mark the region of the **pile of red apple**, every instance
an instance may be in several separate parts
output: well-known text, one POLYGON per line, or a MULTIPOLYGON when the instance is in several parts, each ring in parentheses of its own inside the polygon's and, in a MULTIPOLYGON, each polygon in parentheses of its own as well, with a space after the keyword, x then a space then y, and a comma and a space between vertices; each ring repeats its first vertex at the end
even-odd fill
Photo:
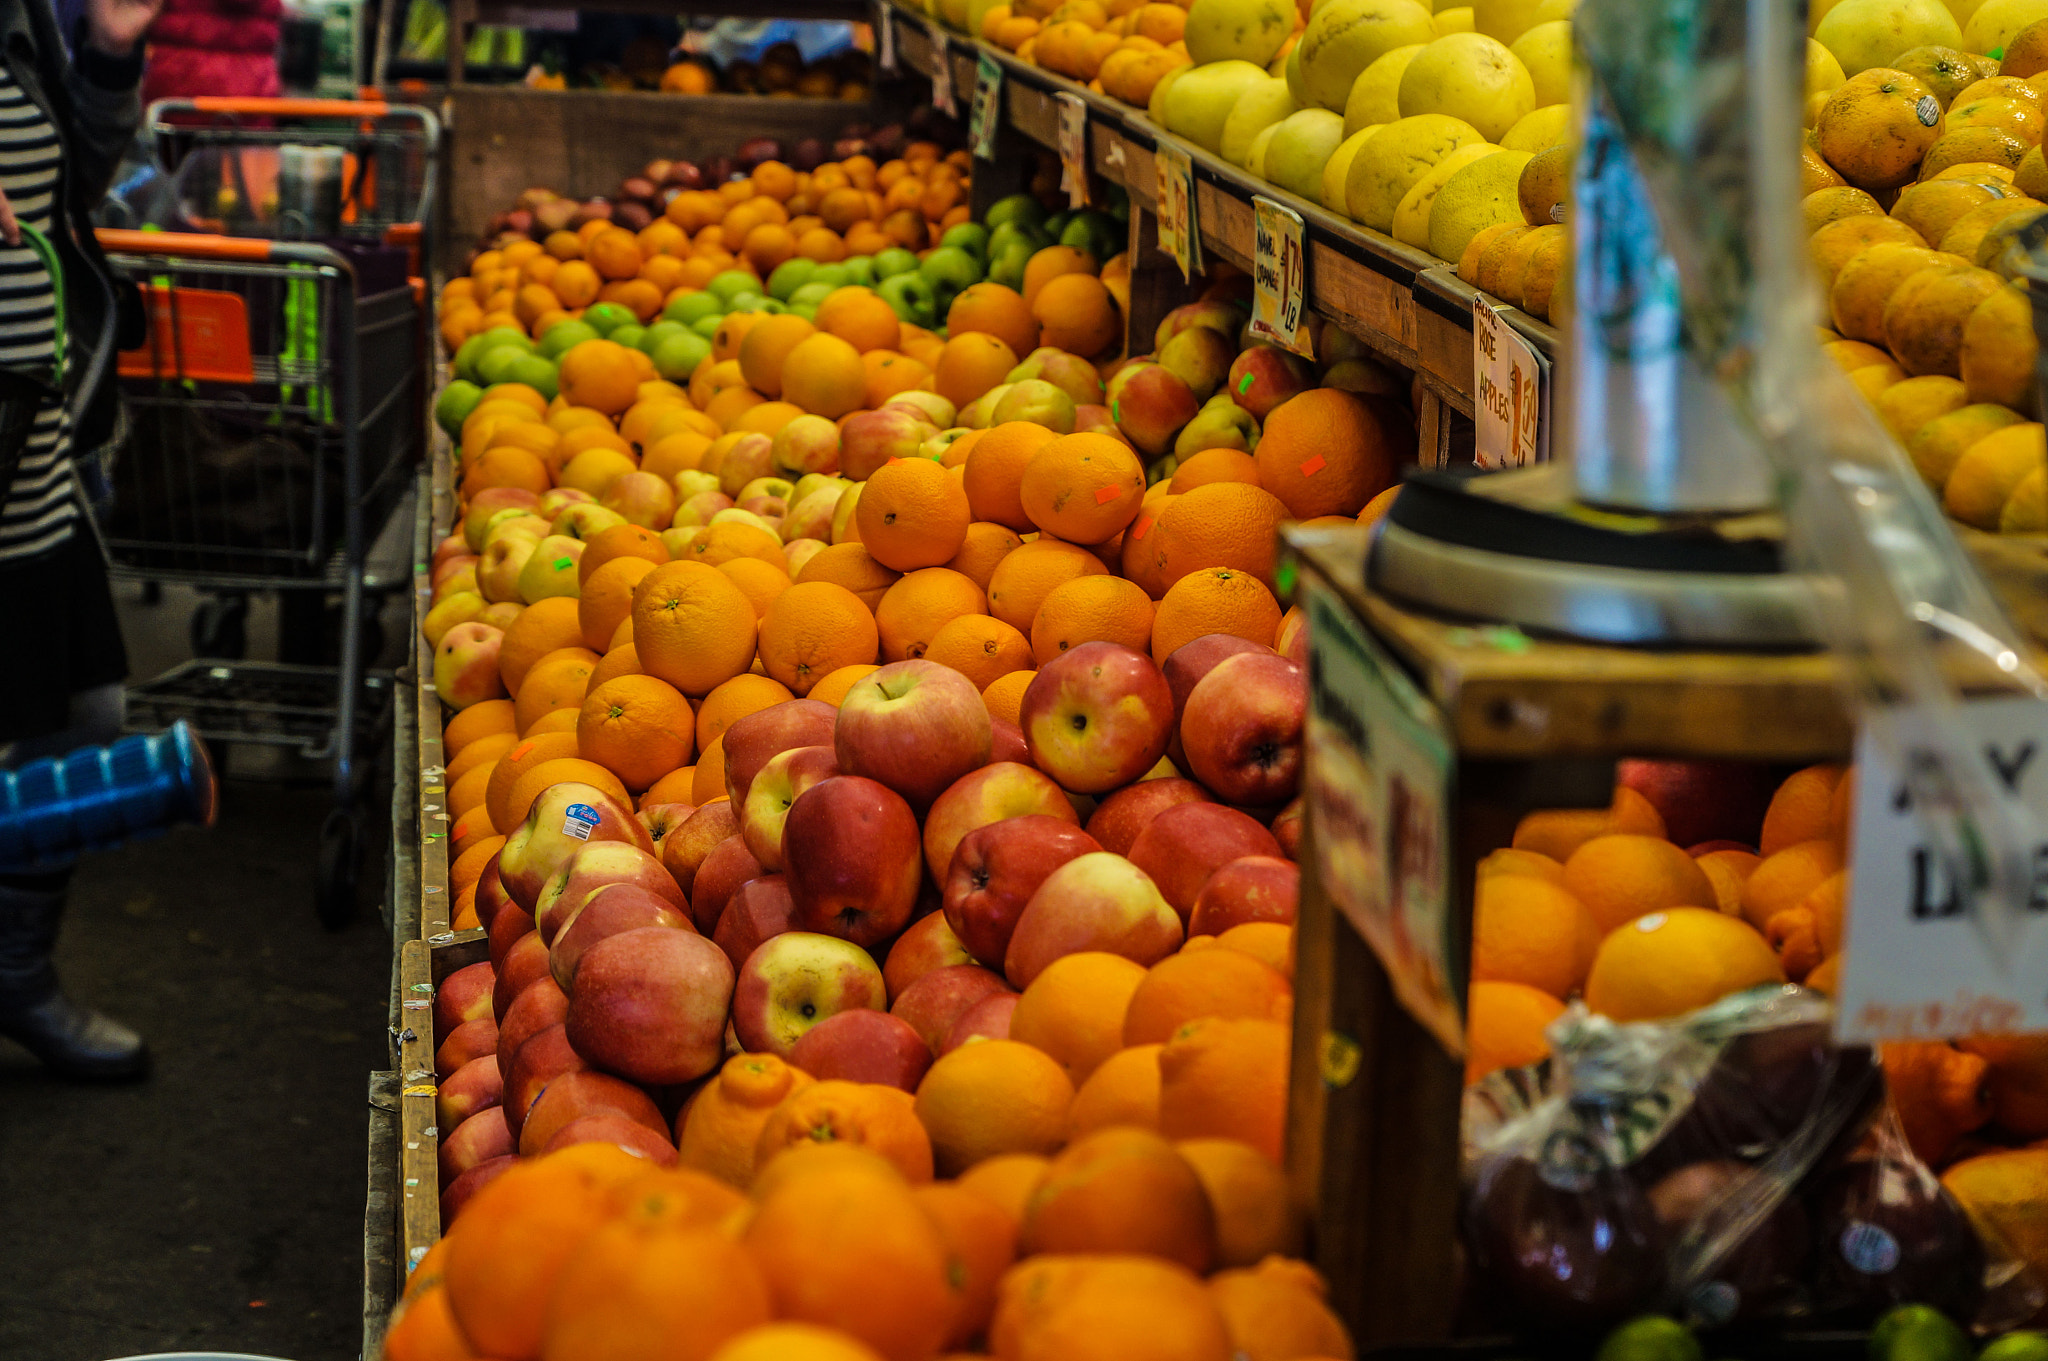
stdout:
POLYGON ((492 958, 451 973, 435 998, 444 1220, 516 1157, 599 1139, 672 1163, 682 1108, 696 1085, 735 1051, 771 1051, 815 1076, 914 1088, 936 1056, 981 1038, 1006 1038, 1018 994, 1053 960, 1076 951, 1110 951, 1148 966, 1178 950, 1184 939, 1254 921, 1293 922, 1298 888, 1299 778, 1306 684, 1297 661, 1240 638, 1209 634, 1174 652, 1164 666, 1117 644, 1089 642, 1046 664, 1023 697, 1019 726, 995 719, 962 674, 922 659, 890 663, 858 682, 840 706, 793 699, 738 720, 724 734, 728 801, 630 809, 590 784, 560 784, 543 791, 481 878, 477 899, 492 958))

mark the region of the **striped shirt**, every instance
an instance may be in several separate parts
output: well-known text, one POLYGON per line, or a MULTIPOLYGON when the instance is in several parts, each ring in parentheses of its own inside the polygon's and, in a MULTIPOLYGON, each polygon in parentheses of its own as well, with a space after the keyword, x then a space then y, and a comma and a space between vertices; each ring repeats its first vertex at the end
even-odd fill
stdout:
MULTIPOLYGON (((0 562, 34 557, 59 545, 73 532, 78 512, 70 463, 71 413, 63 403, 53 402, 38 412, 27 446, 0 508, 0 562)), ((42 111, 0 64, 0 183, 19 222, 53 236, 58 218, 59 144, 57 134, 42 111)), ((0 366, 47 366, 54 358, 55 301, 51 276, 36 251, 25 241, 19 248, 0 243, 0 366)))

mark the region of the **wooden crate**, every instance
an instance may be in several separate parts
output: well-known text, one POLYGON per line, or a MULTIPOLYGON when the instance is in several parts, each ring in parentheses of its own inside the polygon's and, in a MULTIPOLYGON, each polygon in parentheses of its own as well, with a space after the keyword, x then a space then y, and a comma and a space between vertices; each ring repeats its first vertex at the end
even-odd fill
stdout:
POLYGON ((399 993, 402 1020, 397 1033, 399 1136, 396 1148, 398 1175, 398 1260, 402 1279, 442 1235, 438 1177, 437 1079, 433 1057, 438 1043, 433 1026, 433 1001, 436 989, 451 972, 489 958, 488 942, 483 931, 469 931, 407 942, 400 948, 399 993))

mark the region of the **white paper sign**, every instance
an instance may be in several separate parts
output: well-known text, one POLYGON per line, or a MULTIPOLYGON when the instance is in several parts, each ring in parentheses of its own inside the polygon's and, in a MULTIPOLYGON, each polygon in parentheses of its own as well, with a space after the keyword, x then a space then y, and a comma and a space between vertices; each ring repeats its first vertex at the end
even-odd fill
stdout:
POLYGON ((950 118, 957 117, 958 112, 954 94, 949 42, 943 30, 934 21, 926 24, 933 57, 932 90, 932 105, 950 118))
POLYGON ((1062 164, 1062 190, 1067 194, 1071 209, 1081 209, 1089 205, 1087 107, 1080 95, 1062 91, 1056 97, 1059 110, 1059 152, 1062 164))
POLYGON ((1256 336, 1311 360, 1315 357, 1311 338, 1304 326, 1307 255, 1303 221, 1297 212, 1263 196, 1254 196, 1254 304, 1250 330, 1256 336))
POLYGON ((1191 159, 1186 151, 1162 138, 1155 147, 1154 156, 1157 185, 1157 231, 1160 249, 1175 259, 1185 279, 1190 281, 1200 270, 1199 228, 1196 217, 1196 196, 1191 159))
POLYGON ((1997 782, 2024 803, 2040 832, 2032 908, 2012 950, 2000 950, 1967 915, 1943 860, 1930 845, 1874 731, 1897 720, 1881 712, 1870 715, 1858 743, 1850 888, 1836 1026, 1839 1038, 1848 1041, 1929 1041, 1973 1035, 2048 1031, 2048 823, 2048 707, 2024 698, 1971 701, 1962 712, 1997 782))
POLYGON ((1484 469, 1519 467, 1546 460, 1548 432, 1543 416, 1547 404, 1549 367, 1547 360, 1502 317, 1500 308, 1482 296, 1473 298, 1475 462, 1484 469))
POLYGON ((877 20, 876 30, 877 48, 877 67, 883 74, 895 74, 898 68, 894 12, 888 5, 882 5, 877 20))

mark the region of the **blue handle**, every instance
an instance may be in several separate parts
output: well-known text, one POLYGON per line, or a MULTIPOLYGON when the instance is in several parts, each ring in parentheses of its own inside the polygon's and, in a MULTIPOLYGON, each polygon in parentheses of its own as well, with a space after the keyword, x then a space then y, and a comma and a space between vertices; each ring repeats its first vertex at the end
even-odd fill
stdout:
POLYGON ((157 833, 180 823, 212 824, 217 804, 217 780, 206 746, 188 724, 181 720, 161 734, 129 736, 107 746, 81 748, 62 757, 37 760, 15 770, 0 772, 0 868, 19 871, 54 868, 67 864, 82 852, 105 849, 157 833))

